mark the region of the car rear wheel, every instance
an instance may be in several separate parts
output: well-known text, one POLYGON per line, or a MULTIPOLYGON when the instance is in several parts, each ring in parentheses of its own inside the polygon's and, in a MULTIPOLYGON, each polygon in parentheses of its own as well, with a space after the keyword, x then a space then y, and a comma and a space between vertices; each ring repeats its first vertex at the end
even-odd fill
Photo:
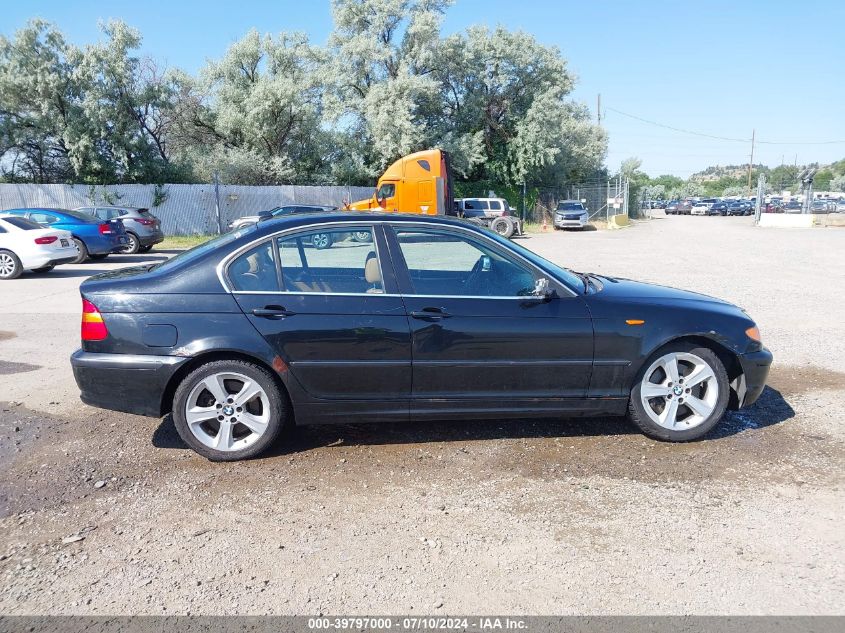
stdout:
POLYGON ((135 254, 139 252, 140 246, 140 242, 138 237, 134 234, 130 232, 127 232, 127 237, 128 241, 126 245, 120 252, 124 254, 135 254))
POLYGON ((662 348, 645 363, 631 394, 629 404, 629 418, 645 434, 653 438, 665 441, 679 442, 695 440, 705 435, 721 420, 727 407, 729 396, 729 381, 724 365, 712 350, 689 343, 680 343, 662 348))
POLYGON ((20 276, 23 272, 23 268, 20 260, 14 252, 5 249, 0 251, 0 279, 14 279, 20 276))
POLYGON ((357 231, 352 233, 353 240, 357 242, 363 243, 367 243, 372 242, 372 234, 368 231, 357 231))
POLYGON ((174 423, 181 438, 196 452, 212 461, 232 461, 254 457, 267 449, 275 440, 291 416, 288 401, 281 393, 272 376, 267 370, 253 363, 232 360, 211 362, 195 370, 182 381, 175 392, 172 410, 174 423))
POLYGON ((78 257, 70 263, 76 264, 83 263, 88 259, 89 255, 87 248, 82 240, 76 238, 72 238, 74 243, 78 250, 78 257))

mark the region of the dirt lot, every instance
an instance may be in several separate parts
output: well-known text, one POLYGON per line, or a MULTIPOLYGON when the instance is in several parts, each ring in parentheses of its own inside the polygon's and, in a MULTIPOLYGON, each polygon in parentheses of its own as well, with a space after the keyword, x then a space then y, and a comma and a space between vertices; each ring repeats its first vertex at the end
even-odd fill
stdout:
POLYGON ((526 237, 522 243, 551 259, 574 268, 686 287, 732 300, 752 313, 776 359, 768 388, 756 406, 735 414, 707 441, 671 446, 646 439, 617 419, 337 426, 296 429, 270 457, 245 463, 212 465, 182 446, 170 422, 102 411, 80 404, 67 358, 77 345, 79 315, 78 284, 88 274, 143 259, 125 256, 0 285, 0 614, 462 613, 731 614, 844 614, 845 579, 843 465, 845 461, 845 343, 841 315, 845 314, 845 229, 785 230, 753 228, 749 218, 669 217, 615 232, 553 232, 526 237))

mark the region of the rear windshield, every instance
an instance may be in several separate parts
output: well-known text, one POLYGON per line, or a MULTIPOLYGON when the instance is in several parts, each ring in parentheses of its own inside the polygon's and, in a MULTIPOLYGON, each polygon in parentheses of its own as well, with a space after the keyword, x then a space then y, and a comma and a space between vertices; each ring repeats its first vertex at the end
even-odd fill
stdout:
POLYGON ((25 218, 19 217, 9 217, 0 218, 12 225, 20 229, 25 230, 42 229, 43 227, 37 223, 25 218))
POLYGON ((583 205, 579 202, 563 202, 558 204, 557 210, 562 211, 569 211, 584 210, 583 205))
POLYGON ((78 211, 62 209, 54 209, 54 211, 61 213, 68 216, 87 222, 91 222, 94 218, 89 214, 78 211))
POLYGON ((171 258, 153 266, 150 270, 166 270, 178 264, 186 263, 201 257, 207 253, 232 242, 249 232, 256 230, 256 225, 249 225, 249 226, 239 230, 223 234, 199 245, 178 254, 171 258))

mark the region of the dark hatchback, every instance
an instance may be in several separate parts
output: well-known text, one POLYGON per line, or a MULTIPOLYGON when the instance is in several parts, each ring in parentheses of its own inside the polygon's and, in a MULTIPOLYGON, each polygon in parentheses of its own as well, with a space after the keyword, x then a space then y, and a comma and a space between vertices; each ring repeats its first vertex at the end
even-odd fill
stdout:
POLYGON ((564 269, 488 230, 449 218, 360 213, 291 215, 231 232, 164 262, 101 274, 83 282, 82 347, 70 359, 83 401, 94 406, 156 417, 171 413, 179 434, 196 452, 216 461, 256 456, 276 440, 283 425, 328 422, 625 415, 645 433, 660 440, 685 441, 701 437, 718 423, 726 409, 752 404, 761 393, 772 360, 751 317, 734 305, 696 293, 564 269), (313 234, 333 233, 331 248, 314 248, 313 234), (370 243, 353 240, 352 234, 370 233, 370 243))

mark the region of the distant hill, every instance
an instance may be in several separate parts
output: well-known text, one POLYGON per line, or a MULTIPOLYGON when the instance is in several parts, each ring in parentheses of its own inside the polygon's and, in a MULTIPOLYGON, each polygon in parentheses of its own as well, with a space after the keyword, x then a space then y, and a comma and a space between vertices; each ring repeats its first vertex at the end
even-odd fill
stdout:
MULTIPOLYGON (((692 174, 689 179, 690 181, 705 182, 720 180, 726 178, 739 179, 747 175, 748 165, 740 165, 710 166, 699 172, 692 174)), ((761 164, 753 164, 753 168, 756 173, 769 172, 769 167, 761 164)))

